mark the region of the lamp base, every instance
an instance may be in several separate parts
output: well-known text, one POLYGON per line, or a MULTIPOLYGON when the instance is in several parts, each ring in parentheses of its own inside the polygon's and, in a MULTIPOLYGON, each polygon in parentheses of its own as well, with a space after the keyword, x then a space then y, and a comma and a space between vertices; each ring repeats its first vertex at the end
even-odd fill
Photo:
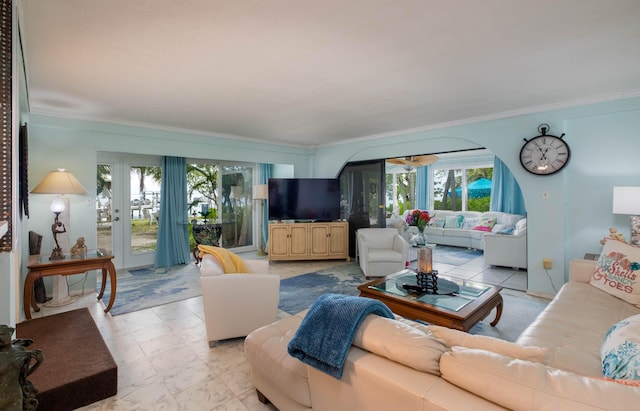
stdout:
POLYGON ((68 305, 76 302, 79 298, 69 296, 67 283, 65 277, 57 275, 53 277, 53 286, 52 299, 44 304, 47 307, 59 307, 68 305))
POLYGON ((53 249, 50 258, 49 256, 49 260, 57 260, 64 259, 65 257, 63 252, 61 248, 59 247, 53 249))

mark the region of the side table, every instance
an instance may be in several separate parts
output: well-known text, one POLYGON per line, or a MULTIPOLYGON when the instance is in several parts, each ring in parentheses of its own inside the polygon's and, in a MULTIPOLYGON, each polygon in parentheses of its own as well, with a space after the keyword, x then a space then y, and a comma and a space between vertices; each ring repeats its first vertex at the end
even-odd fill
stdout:
POLYGON ((116 270, 112 261, 114 256, 104 250, 89 250, 85 255, 73 255, 65 254, 65 258, 61 260, 49 260, 49 256, 44 254, 30 256, 28 264, 29 271, 26 277, 24 287, 23 306, 26 319, 31 319, 31 308, 38 313, 40 309, 36 303, 33 292, 35 279, 48 276, 80 274, 92 270, 102 270, 102 282, 98 300, 102 299, 106 287, 107 273, 109 274, 111 289, 111 293, 108 305, 103 312, 107 313, 112 307, 115 299, 116 291, 116 270))

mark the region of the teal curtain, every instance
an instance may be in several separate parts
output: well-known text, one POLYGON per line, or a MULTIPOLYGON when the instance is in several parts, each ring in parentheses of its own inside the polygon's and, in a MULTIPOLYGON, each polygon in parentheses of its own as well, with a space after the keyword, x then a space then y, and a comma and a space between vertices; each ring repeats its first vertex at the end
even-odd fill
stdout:
POLYGON ((155 267, 163 267, 190 263, 188 224, 187 185, 186 176, 187 170, 185 158, 164 156, 162 165, 161 201, 159 215, 159 221, 155 267))
POLYGON ((430 196, 430 189, 428 183, 429 179, 428 178, 429 174, 430 166, 423 166, 416 169, 416 201, 415 208, 423 210, 428 210, 429 205, 430 201, 429 194, 430 196))
MULTIPOLYGON (((272 164, 267 164, 261 163, 258 170, 259 172, 258 178, 259 184, 268 184, 268 180, 272 177, 272 164)), ((268 236, 268 199, 264 205, 262 214, 263 215, 259 217, 262 219, 262 244, 266 247, 268 236)))
POLYGON ((524 199, 519 185, 507 166, 496 156, 494 162, 490 206, 490 211, 499 211, 516 214, 526 215, 526 209, 524 199))

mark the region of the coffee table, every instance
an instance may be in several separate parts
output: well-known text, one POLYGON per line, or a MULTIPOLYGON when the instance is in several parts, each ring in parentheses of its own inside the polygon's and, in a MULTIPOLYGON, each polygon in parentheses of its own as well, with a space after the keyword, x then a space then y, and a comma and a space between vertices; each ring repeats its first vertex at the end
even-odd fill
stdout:
POLYGON ((410 283, 415 284, 416 279, 414 270, 403 270, 397 273, 371 281, 359 286, 360 296, 376 299, 387 305, 394 313, 409 319, 418 320, 467 332, 476 324, 488 316, 495 307, 497 312, 495 318, 490 324, 494 327, 499 321, 502 313, 503 299, 500 293, 501 287, 443 276, 438 277, 454 282, 460 287, 459 292, 449 295, 438 295, 409 292, 402 288, 402 283, 410 283))

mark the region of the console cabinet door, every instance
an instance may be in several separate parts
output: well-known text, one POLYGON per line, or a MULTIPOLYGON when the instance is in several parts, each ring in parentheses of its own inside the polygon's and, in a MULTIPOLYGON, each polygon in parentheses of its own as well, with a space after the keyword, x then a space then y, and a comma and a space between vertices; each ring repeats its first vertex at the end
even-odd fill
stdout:
POLYGON ((270 224, 268 231, 268 250, 269 258, 286 258, 289 254, 289 239, 290 231, 288 226, 284 225, 280 225, 270 224))
POLYGON ((310 226, 311 250, 311 256, 316 257, 324 257, 328 256, 329 252, 330 233, 328 225, 315 224, 310 226))
POLYGON ((289 239, 290 243, 290 250, 289 257, 305 257, 308 255, 307 244, 308 243, 307 224, 290 224, 290 234, 289 239))
POLYGON ((341 257, 345 255, 345 250, 348 250, 348 228, 346 224, 332 224, 328 227, 329 231, 328 241, 329 253, 327 253, 331 256, 339 256, 341 257))

